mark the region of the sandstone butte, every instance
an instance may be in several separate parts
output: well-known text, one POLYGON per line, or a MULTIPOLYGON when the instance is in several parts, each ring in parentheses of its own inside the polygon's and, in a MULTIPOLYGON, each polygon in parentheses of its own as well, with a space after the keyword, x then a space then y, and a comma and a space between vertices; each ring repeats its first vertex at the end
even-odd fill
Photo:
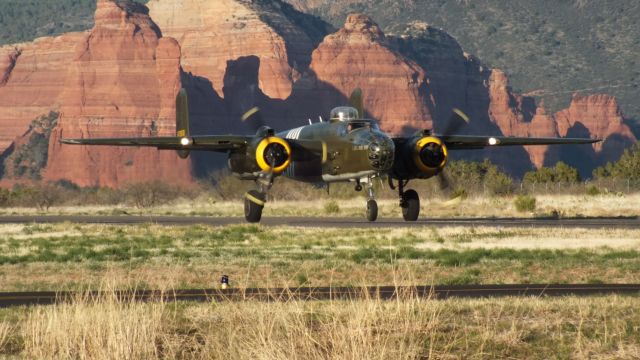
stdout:
MULTIPOLYGON (((568 109, 562 110, 553 115, 548 115, 543 104, 536 106, 533 99, 512 94, 508 86, 508 79, 502 71, 495 69, 491 73, 488 87, 490 100, 489 111, 491 119, 499 128, 505 136, 578 137, 588 137, 604 139, 604 142, 593 144, 591 156, 587 156, 588 160, 600 163, 616 160, 625 147, 636 142, 635 137, 628 126, 624 124, 623 116, 615 97, 603 94, 599 94, 583 96, 575 93, 568 109)), ((531 146, 526 149, 534 166, 539 167, 562 158, 560 149, 556 147, 538 146, 531 146), (548 154, 549 148, 554 148, 555 154, 548 154), (552 155, 550 160, 547 155, 552 155)))
MULTIPOLYGON (((420 38, 386 36, 369 17, 359 14, 350 15, 344 26, 318 44, 297 24, 305 23, 280 10, 280 2, 273 2, 266 11, 254 3, 237 0, 151 0, 148 5, 152 21, 143 6, 117 5, 113 1, 99 0, 95 26, 91 31, 38 40, 32 43, 0 48, 0 126, 9 130, 0 135, 0 146, 5 147, 27 130, 32 119, 52 109, 60 109, 62 116, 50 142, 49 165, 45 174, 47 179, 67 178, 79 184, 119 186, 126 182, 161 178, 168 181, 187 182, 192 180, 189 162, 181 161, 171 152, 160 153, 153 149, 81 148, 62 147, 56 141, 62 136, 141 136, 173 133, 173 98, 179 86, 182 65, 182 84, 191 91, 193 128, 212 133, 225 133, 241 129, 237 113, 252 104, 259 105, 276 128, 295 127, 326 113, 331 105, 344 101, 354 87, 363 87, 368 115, 378 118, 382 128, 393 133, 406 133, 415 129, 431 127, 432 120, 438 130, 453 106, 461 107, 474 118, 468 132, 512 136, 588 136, 615 139, 603 145, 595 145, 586 156, 591 161, 613 160, 635 139, 626 125, 615 99, 606 95, 575 96, 569 108, 551 116, 534 100, 511 93, 506 75, 498 69, 485 69, 474 56, 463 53, 458 43, 442 30, 437 35, 446 39, 447 46, 421 51, 430 41, 419 42, 420 38), (180 43, 161 35, 160 30, 180 43)), ((565 158, 557 151, 534 147, 473 154, 487 155, 509 169, 525 169, 565 158)))
POLYGON ((363 14, 353 14, 348 16, 344 27, 335 33, 326 37, 312 55, 311 70, 317 76, 320 92, 325 87, 333 87, 346 96, 354 89, 358 87, 362 88, 365 95, 365 108, 370 116, 380 120, 381 129, 393 134, 401 134, 432 126, 432 118, 429 109, 433 104, 427 89, 428 80, 424 70, 412 61, 402 56, 386 44, 385 36, 377 24, 363 14))
POLYGON ((180 47, 174 39, 162 37, 160 30, 148 15, 146 6, 103 0, 99 0, 97 6, 94 28, 83 34, 75 44, 74 52, 65 65, 68 69, 59 101, 61 117, 50 138, 48 165, 45 174, 45 180, 68 179, 82 186, 120 186, 127 183, 158 179, 174 183, 188 183, 192 181, 190 162, 180 160, 174 152, 145 148, 84 147, 61 145, 58 140, 63 137, 111 137, 169 135, 175 134, 175 98, 181 86, 180 75, 180 47))
POLYGON ((263 93, 272 99, 285 99, 291 95, 294 80, 299 76, 298 69, 307 66, 313 46, 311 41, 305 33, 280 12, 271 12, 270 25, 247 2, 232 0, 151 0, 148 4, 151 16, 160 27, 165 35, 173 37, 179 41, 182 49, 182 64, 184 71, 209 80, 214 90, 220 97, 224 97, 224 79, 228 63, 242 57, 257 56, 260 62, 259 73, 259 86, 263 93))

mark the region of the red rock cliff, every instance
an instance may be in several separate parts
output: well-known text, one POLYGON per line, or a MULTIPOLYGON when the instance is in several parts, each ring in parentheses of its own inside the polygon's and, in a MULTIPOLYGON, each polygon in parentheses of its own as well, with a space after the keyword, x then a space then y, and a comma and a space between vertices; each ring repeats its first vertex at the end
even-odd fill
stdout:
POLYGON ((174 152, 158 150, 151 148, 85 147, 58 144, 59 138, 114 137, 161 135, 172 135, 175 131, 175 97, 180 87, 180 49, 178 43, 170 38, 163 38, 158 27, 148 16, 146 6, 107 0, 99 0, 95 18, 95 27, 77 43, 73 60, 68 65, 67 79, 61 97, 61 117, 50 141, 48 166, 44 177, 49 180, 67 179, 84 186, 120 186, 129 182, 149 181, 155 179, 178 183, 188 183, 192 180, 189 161, 180 160, 174 152))
POLYGON ((308 57, 312 50, 312 44, 306 34, 277 11, 271 13, 273 21, 278 23, 278 31, 264 20, 261 13, 252 8, 250 3, 237 0, 152 0, 148 4, 152 18, 158 23, 165 35, 177 38, 182 48, 182 65, 185 71, 209 80, 218 95, 223 98, 224 79, 229 61, 248 56, 256 56, 260 59, 259 78, 259 86, 264 94, 273 99, 284 99, 290 96, 294 80, 299 75, 295 68, 309 62, 308 57))
POLYGON ((379 119, 382 130, 395 134, 405 133, 410 129, 430 128, 432 119, 428 105, 432 100, 426 90, 428 80, 424 70, 411 60, 405 58, 387 45, 385 36, 377 24, 364 14, 351 14, 347 19, 344 27, 334 34, 327 36, 312 55, 311 69, 319 81, 333 87, 347 97, 357 86, 363 89, 365 96, 365 109, 374 118, 379 119))
MULTIPOLYGON (((588 95, 586 96, 575 94, 568 109, 556 113, 555 118, 557 121, 560 136, 571 136, 571 130, 579 126, 586 128, 592 136, 602 139, 606 139, 614 135, 635 142, 635 138, 629 127, 625 125, 623 115, 615 97, 604 94, 588 95)), ((594 144, 595 151, 601 151, 603 147, 603 143, 594 144)))
POLYGON ((31 43, 8 45, 0 48, 0 129, 0 153, 4 152, 16 138, 22 135, 27 131, 32 120, 51 111, 59 108, 60 103, 59 98, 64 86, 68 66, 74 54, 75 45, 84 35, 80 33, 71 33, 56 37, 41 38, 31 43))
MULTIPOLYGON (((491 119, 506 136, 573 137, 587 137, 603 139, 604 141, 593 145, 593 155, 585 154, 585 162, 596 161, 598 157, 604 157, 599 163, 608 160, 615 160, 627 145, 637 142, 636 138, 624 121, 622 113, 614 97, 602 94, 583 96, 575 94, 569 108, 558 112, 553 116, 548 116, 542 105, 536 107, 533 99, 512 94, 508 87, 508 81, 506 75, 499 70, 493 70, 490 78, 488 87, 490 99, 489 114, 491 119), (607 154, 598 155, 605 147, 607 143, 607 154), (535 114, 529 121, 525 118, 533 112, 535 114)), ((525 148, 530 156, 532 163, 537 167, 542 167, 547 159, 549 146, 530 146, 525 148)))

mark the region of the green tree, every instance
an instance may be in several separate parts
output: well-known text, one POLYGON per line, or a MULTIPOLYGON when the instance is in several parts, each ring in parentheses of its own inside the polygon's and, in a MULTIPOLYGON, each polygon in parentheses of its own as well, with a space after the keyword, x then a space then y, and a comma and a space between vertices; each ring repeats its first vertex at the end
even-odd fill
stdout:
POLYGON ((488 160, 486 159, 482 162, 474 162, 461 160, 452 162, 444 169, 452 181, 456 192, 463 190, 468 193, 474 190, 483 189, 491 195, 505 195, 511 193, 513 189, 513 181, 509 176, 488 160))
POLYGON ((640 180, 640 144, 636 144, 624 151, 619 160, 613 163, 609 162, 605 166, 597 168, 593 171, 593 176, 598 179, 603 179, 610 178, 620 180, 628 180, 636 182, 640 180))
POLYGON ((568 183, 572 184, 579 183, 581 180, 577 169, 570 166, 563 162, 559 162, 553 167, 545 167, 532 171, 527 172, 523 177, 523 181, 525 184, 546 183, 568 183))

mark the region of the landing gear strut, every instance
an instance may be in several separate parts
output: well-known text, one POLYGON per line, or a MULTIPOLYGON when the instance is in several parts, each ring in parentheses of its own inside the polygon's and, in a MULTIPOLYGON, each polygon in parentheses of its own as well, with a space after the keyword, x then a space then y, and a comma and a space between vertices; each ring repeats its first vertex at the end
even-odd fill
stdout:
POLYGON ((367 184, 368 197, 367 204, 366 216, 368 221, 373 222, 377 220, 378 214, 378 208, 373 187, 373 183, 372 178, 369 178, 367 184))
POLYGON ((398 189, 400 200, 400 205, 402 209, 403 217, 405 221, 415 221, 418 219, 420 210, 420 201, 418 193, 415 190, 411 189, 404 191, 404 187, 408 184, 408 180, 404 181, 400 178, 398 185, 398 189))
POLYGON ((357 180, 356 181, 355 191, 359 192, 362 191, 363 188, 359 179, 357 180))

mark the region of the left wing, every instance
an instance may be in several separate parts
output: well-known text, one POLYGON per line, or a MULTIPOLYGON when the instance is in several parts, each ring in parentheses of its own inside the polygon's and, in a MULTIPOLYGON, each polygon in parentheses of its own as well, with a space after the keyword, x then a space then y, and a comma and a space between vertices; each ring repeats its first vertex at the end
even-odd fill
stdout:
POLYGON ((528 145, 549 145, 572 144, 589 144, 601 141, 601 139, 575 138, 540 138, 518 137, 490 136, 476 136, 454 135, 438 137, 444 142, 448 149, 478 149, 491 146, 505 146, 528 145))
POLYGON ((61 139, 60 142, 64 144, 81 145, 131 146, 136 146, 155 147, 159 149, 176 150, 199 150, 223 152, 245 148, 253 137, 249 136, 225 135, 211 135, 209 136, 171 137, 150 137, 128 138, 102 138, 80 139, 61 139))

